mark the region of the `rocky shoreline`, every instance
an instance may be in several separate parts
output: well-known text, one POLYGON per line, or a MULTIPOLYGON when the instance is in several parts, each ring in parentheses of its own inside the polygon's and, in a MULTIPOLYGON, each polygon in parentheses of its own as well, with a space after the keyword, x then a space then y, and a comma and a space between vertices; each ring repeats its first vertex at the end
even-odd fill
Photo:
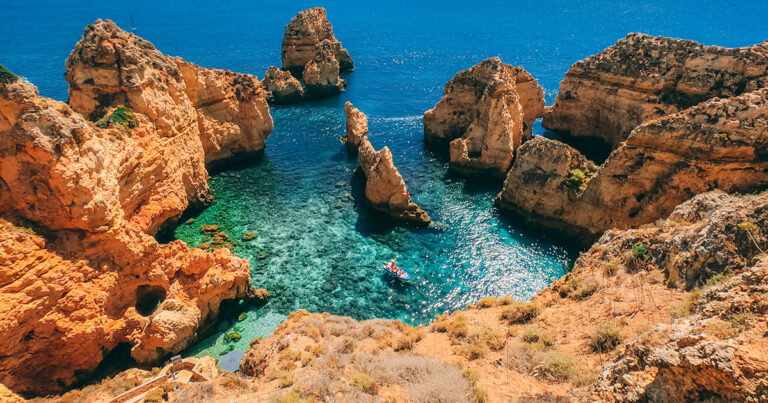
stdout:
MULTIPOLYGON (((206 357, 206 376, 158 383, 148 372, 131 369, 101 383, 48 399, 58 401, 108 400, 152 378, 142 397, 145 401, 182 400, 447 401, 763 401, 768 399, 768 254, 768 42, 736 50, 632 33, 607 50, 576 63, 566 75, 554 106, 544 107, 543 90, 527 71, 491 57, 460 73, 446 84, 441 101, 424 114, 424 140, 449 147, 451 168, 465 175, 484 174, 506 178, 495 202, 499 210, 591 245, 577 258, 572 271, 527 302, 488 297, 418 328, 390 320, 362 321, 298 310, 268 338, 252 340, 236 375, 212 369, 206 357), (612 154, 599 166, 565 143, 531 135, 532 122, 543 116, 544 126, 578 137, 596 137, 614 145, 612 154)), ((345 84, 338 74, 355 68, 348 53, 335 38, 323 8, 301 11, 286 28, 282 51, 283 71, 271 66, 262 82, 250 75, 205 68, 161 53, 150 43, 103 20, 89 25, 67 61, 68 104, 41 97, 34 85, 0 69, 0 339, 0 400, 61 393, 97 369, 108 352, 127 345, 136 363, 151 365, 185 349, 213 324, 224 301, 264 299, 269 294, 252 288, 248 262, 229 252, 226 235, 210 224, 200 226, 219 242, 211 251, 189 247, 182 241, 160 244, 152 235, 190 208, 211 203, 207 175, 216 166, 261 155, 273 126, 268 105, 341 92, 345 84)), ((369 139, 367 116, 347 101, 345 143, 366 177, 365 196, 372 207, 396 220, 427 226, 430 216, 412 201, 388 147, 376 151, 369 139)))

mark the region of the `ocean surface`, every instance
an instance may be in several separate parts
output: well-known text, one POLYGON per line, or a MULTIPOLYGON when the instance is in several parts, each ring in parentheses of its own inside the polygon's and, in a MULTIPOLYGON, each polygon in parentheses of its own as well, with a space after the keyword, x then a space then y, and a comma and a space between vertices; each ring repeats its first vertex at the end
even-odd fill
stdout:
MULTIPOLYGON (((456 73, 488 57, 499 56, 505 62, 526 67, 544 88, 548 104, 554 101, 560 81, 572 63, 611 45, 631 31, 678 37, 724 46, 747 46, 768 39, 768 4, 764 1, 488 1, 477 3, 448 0, 440 2, 396 1, 336 2, 273 1, 75 2, 5 1, 0 11, 0 63, 38 86, 42 95, 65 101, 68 89, 63 77, 65 60, 87 24, 104 17, 150 41, 163 53, 178 56, 206 67, 223 68, 261 76, 270 65, 280 65, 280 47, 285 25, 297 11, 314 6, 325 6, 336 35, 354 59, 356 70, 346 76, 348 91, 328 99, 272 109, 275 127, 261 161, 214 175, 209 182, 217 203, 195 216, 195 224, 179 226, 171 236, 195 246, 210 240, 199 233, 202 224, 216 224, 234 240, 233 252, 251 262, 253 286, 271 291, 275 296, 265 305, 240 307, 246 315, 224 318, 215 333, 186 352, 218 355, 232 349, 245 350, 251 338, 268 335, 287 314, 299 308, 359 318, 393 318, 416 324, 428 322, 437 313, 451 311, 486 296, 510 295, 525 301, 570 269, 575 251, 499 215, 492 203, 501 185, 449 176, 445 157, 424 149, 421 115, 439 101, 444 84, 456 73), (392 226, 364 207, 361 177, 338 138, 344 134, 343 104, 348 100, 369 116, 370 138, 376 149, 388 145, 413 197, 432 217, 438 228, 416 230, 392 226), (383 274, 382 263, 394 258, 415 278, 406 286, 383 274), (240 241, 245 231, 259 232, 253 241, 240 241), (230 332, 241 333, 240 341, 226 340, 230 332)), ((534 134, 552 136, 536 124, 534 134)))

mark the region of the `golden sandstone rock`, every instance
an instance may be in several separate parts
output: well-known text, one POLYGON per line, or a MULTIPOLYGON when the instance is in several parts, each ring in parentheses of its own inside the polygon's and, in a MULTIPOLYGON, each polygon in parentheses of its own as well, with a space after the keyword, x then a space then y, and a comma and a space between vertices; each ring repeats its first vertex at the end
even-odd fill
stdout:
POLYGON ((345 113, 347 120, 347 134, 344 138, 348 148, 353 152, 357 152, 359 164, 366 178, 365 194, 368 201, 374 209, 385 213, 398 220, 419 225, 428 225, 431 221, 427 213, 411 200, 404 181, 398 170, 394 165, 391 152, 387 146, 376 152, 367 136, 368 129, 366 115, 353 106, 349 101, 345 106, 345 113))
POLYGON ((489 172, 503 177, 513 160, 515 151, 525 139, 530 138, 532 123, 543 114, 544 103, 543 90, 524 68, 509 66, 496 57, 487 59, 467 70, 460 72, 446 84, 443 97, 437 105, 423 114, 425 138, 428 142, 450 142, 450 159, 452 168, 465 173, 489 172))
POLYGON ((298 12, 285 28, 285 33, 282 44, 282 69, 291 71, 298 78, 303 71, 306 64, 315 58, 316 52, 315 46, 328 39, 329 49, 339 64, 339 71, 343 72, 353 70, 354 66, 347 50, 341 47, 341 43, 335 38, 331 24, 327 20, 326 9, 319 7, 298 12))
POLYGON ((305 92, 299 80, 292 76, 290 72, 281 70, 272 65, 266 72, 261 84, 267 92, 267 99, 271 102, 279 104, 284 104, 298 101, 304 98, 305 92))
POLYGON ((150 43, 117 28, 111 21, 99 21, 88 27, 66 64, 72 106, 39 96, 35 86, 20 80, 0 86, 0 291, 0 381, 15 392, 29 394, 58 392, 95 369, 107 353, 125 342, 138 362, 150 362, 183 349, 214 321, 222 300, 253 296, 247 262, 222 249, 207 253, 178 241, 162 246, 152 237, 162 223, 181 214, 189 205, 208 203, 207 167, 223 159, 260 153, 273 125, 263 90, 255 77, 205 68, 160 54, 150 43), (120 107, 132 111, 138 124, 134 127, 119 123, 103 129, 89 123, 120 107))
POLYGON ((576 137, 596 137, 616 146, 627 138, 632 130, 640 124, 686 109, 711 98, 736 96, 768 86, 768 42, 744 48, 727 48, 716 46, 707 46, 691 41, 633 33, 602 52, 575 63, 566 74, 554 105, 546 113, 543 120, 544 127, 554 130, 565 131, 576 137))

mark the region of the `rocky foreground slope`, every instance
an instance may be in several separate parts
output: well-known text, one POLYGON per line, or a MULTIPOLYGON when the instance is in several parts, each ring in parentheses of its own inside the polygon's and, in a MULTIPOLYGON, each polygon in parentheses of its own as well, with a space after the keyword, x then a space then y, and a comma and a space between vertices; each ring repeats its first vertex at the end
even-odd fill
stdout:
POLYGON ((435 107, 425 112, 423 119, 424 123, 425 140, 432 143, 449 143, 451 168, 463 173, 488 173, 503 177, 513 160, 515 151, 530 136, 533 122, 543 114, 544 103, 543 90, 527 71, 520 67, 512 67, 496 57, 484 60, 471 68, 460 72, 446 84, 443 97, 435 107))
POLYGON ((631 131, 641 124, 690 107, 711 98, 736 96, 768 86, 768 42, 744 48, 727 48, 716 46, 706 46, 692 41, 632 33, 600 53, 575 63, 566 74, 554 105, 544 115, 543 126, 549 129, 568 132, 573 136, 598 138, 617 146, 628 137, 631 131))
POLYGON ((152 362, 186 347, 214 321, 223 300, 253 297, 247 262, 222 249, 207 253, 178 241, 161 246, 152 236, 161 225, 190 207, 210 203, 206 168, 225 159, 260 154, 273 125, 262 87, 254 76, 204 68, 160 53, 151 43, 119 29, 111 21, 90 24, 67 61, 67 79, 70 84, 70 105, 39 96, 36 87, 16 77, 0 82, 0 340, 0 382, 15 392, 30 394, 58 392, 90 373, 110 351, 123 344, 129 348, 132 358, 141 363, 152 362))

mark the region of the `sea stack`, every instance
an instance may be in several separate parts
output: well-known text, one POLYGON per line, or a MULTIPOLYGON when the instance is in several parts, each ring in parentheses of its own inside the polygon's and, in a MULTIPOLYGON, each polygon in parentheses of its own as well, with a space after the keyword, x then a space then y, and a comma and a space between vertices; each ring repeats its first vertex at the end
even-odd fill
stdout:
POLYGON ((329 42, 328 46, 334 57, 338 61, 340 73, 354 70, 353 62, 348 52, 334 36, 332 27, 326 16, 326 11, 322 6, 298 12, 285 28, 285 33, 282 44, 282 69, 291 71, 296 77, 300 77, 308 62, 314 59, 316 54, 316 46, 325 40, 329 42))
POLYGON ((137 362, 149 364, 187 348, 216 319, 222 301, 256 296, 251 287, 248 262, 221 248, 209 254, 178 241, 160 245, 153 236, 161 225, 179 215, 191 205, 209 203, 211 198, 207 182, 207 166, 224 159, 261 152, 273 125, 264 91, 255 76, 205 68, 160 53, 151 43, 118 28, 113 22, 99 20, 89 25, 67 61, 66 79, 70 84, 70 105, 40 96, 35 86, 14 76, 0 80, 0 217, 0 351, 0 382, 16 392, 27 394, 59 393, 95 370, 109 352, 124 347, 137 362))
POLYGON ((343 139, 351 152, 357 152, 359 164, 366 178, 365 192, 366 198, 372 208, 383 213, 387 214, 398 221, 419 225, 429 225, 431 220, 428 214, 412 201, 401 174, 394 164, 391 151, 386 146, 376 152, 367 135, 368 131, 366 115, 353 106, 349 101, 345 106, 345 114, 347 118, 347 134, 343 139))
POLYGON ((451 168, 462 173, 490 173, 501 178, 505 175, 513 159, 515 150, 530 136, 533 122, 543 114, 544 104, 543 90, 527 71, 520 67, 512 67, 496 57, 484 60, 471 68, 460 72, 446 84, 443 97, 437 105, 425 113, 423 119, 424 123, 425 141, 432 143, 449 143, 451 168))
POLYGON ((305 92, 299 80, 294 77, 290 72, 281 70, 272 65, 266 72, 262 84, 267 94, 267 100, 272 103, 279 104, 285 104, 295 102, 304 98, 305 92))
POLYGON ((627 138, 632 130, 641 124, 693 106, 708 99, 736 96, 768 86, 768 42, 743 48, 728 48, 717 46, 705 46, 693 41, 632 33, 598 54, 577 62, 570 68, 561 84, 554 106, 548 108, 543 120, 543 126, 548 129, 566 132, 572 136, 597 138, 616 146, 627 138))
POLYGON ((340 65, 334 53, 332 44, 327 38, 321 42, 315 45, 313 58, 307 62, 303 71, 302 76, 307 87, 308 94, 313 97, 319 97, 338 94, 345 89, 346 85, 345 81, 339 77, 340 65))

